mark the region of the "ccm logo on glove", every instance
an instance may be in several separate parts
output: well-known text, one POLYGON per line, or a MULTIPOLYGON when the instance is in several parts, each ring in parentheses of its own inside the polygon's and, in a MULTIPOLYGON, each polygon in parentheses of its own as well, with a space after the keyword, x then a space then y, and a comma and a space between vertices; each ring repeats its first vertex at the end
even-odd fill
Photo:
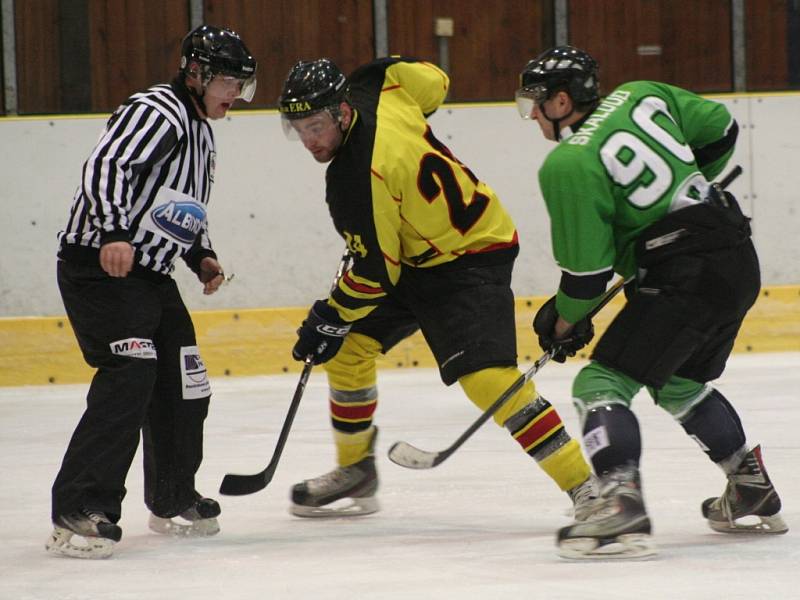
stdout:
POLYGON ((350 330, 351 324, 344 321, 340 318, 337 311, 324 300, 317 300, 311 308, 307 317, 297 331, 298 339, 292 351, 293 359, 300 361, 305 360, 306 356, 311 356, 314 364, 320 364, 326 362, 334 357, 341 347, 344 338, 350 330))
POLYGON ((348 333, 350 329, 350 325, 341 326, 325 323, 324 323, 317 326, 317 331, 326 335, 333 336, 344 337, 348 333))

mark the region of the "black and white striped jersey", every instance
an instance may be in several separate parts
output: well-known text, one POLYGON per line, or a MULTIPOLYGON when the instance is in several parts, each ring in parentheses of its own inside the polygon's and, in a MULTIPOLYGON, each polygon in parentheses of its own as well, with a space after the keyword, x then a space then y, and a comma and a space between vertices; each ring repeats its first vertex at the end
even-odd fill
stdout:
POLYGON ((61 258, 76 254, 69 250, 99 249, 102 243, 123 240, 134 246, 138 267, 169 275, 177 258, 182 256, 190 265, 197 260, 197 255, 213 255, 207 227, 206 210, 214 177, 215 155, 214 140, 210 124, 199 117, 184 84, 177 79, 170 84, 162 84, 133 95, 113 113, 92 153, 83 166, 81 183, 76 192, 66 229, 59 233, 61 258))

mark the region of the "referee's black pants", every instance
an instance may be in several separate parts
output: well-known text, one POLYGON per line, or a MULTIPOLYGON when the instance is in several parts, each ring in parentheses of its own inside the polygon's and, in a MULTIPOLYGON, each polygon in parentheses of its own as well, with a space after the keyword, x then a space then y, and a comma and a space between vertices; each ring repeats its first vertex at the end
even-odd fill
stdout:
POLYGON ((207 415, 210 395, 186 394, 186 366, 182 364, 182 349, 197 347, 193 324, 173 279, 167 276, 145 279, 134 276, 111 278, 98 266, 89 266, 58 261, 58 282, 65 308, 86 362, 97 369, 88 393, 86 409, 73 434, 52 489, 52 518, 83 508, 104 511, 114 523, 120 518, 127 474, 138 446, 140 429, 143 437, 145 503, 151 511, 161 517, 175 516, 193 504, 196 497, 194 478, 202 460, 203 423, 207 415), (158 358, 131 356, 132 352, 112 352, 112 341, 129 340, 152 340, 158 358))

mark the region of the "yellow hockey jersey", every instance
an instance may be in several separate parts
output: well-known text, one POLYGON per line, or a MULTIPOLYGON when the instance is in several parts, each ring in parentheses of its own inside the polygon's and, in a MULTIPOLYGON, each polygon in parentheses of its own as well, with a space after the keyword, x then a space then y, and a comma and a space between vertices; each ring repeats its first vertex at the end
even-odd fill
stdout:
POLYGON ((470 260, 469 256, 497 252, 516 253, 518 241, 515 225, 493 190, 481 181, 436 138, 426 120, 444 101, 450 83, 447 75, 433 64, 408 58, 392 57, 377 60, 357 69, 349 78, 349 100, 354 109, 354 116, 344 141, 326 172, 326 200, 337 231, 345 240, 355 260, 332 294, 330 302, 345 320, 352 321, 363 317, 376 307, 397 282, 402 268, 428 268, 459 260, 470 260))

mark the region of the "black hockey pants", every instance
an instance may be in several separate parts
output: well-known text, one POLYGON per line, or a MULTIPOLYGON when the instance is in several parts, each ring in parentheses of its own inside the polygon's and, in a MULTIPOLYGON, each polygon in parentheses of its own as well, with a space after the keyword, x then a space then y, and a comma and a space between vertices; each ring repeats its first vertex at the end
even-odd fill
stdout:
POLYGON ((86 410, 73 434, 52 490, 52 518, 82 508, 104 511, 113 522, 119 519, 127 474, 138 446, 140 429, 143 437, 145 500, 147 507, 158 516, 171 517, 191 506, 195 499, 194 476, 202 461, 203 423, 207 414, 210 392, 205 370, 197 349, 193 324, 174 281, 166 276, 111 278, 97 266, 87 266, 58 261, 58 282, 65 307, 86 362, 97 369, 88 393, 86 410))
POLYGON ((617 370, 648 386, 659 389, 674 375, 702 383, 717 379, 722 373, 745 315, 757 299, 760 287, 760 273, 758 259, 751 240, 748 220, 741 212, 734 198, 727 193, 730 209, 701 204, 673 212, 652 225, 641 234, 637 244, 637 265, 646 272, 632 293, 625 293, 629 300, 597 343, 592 358, 604 365, 617 370))

